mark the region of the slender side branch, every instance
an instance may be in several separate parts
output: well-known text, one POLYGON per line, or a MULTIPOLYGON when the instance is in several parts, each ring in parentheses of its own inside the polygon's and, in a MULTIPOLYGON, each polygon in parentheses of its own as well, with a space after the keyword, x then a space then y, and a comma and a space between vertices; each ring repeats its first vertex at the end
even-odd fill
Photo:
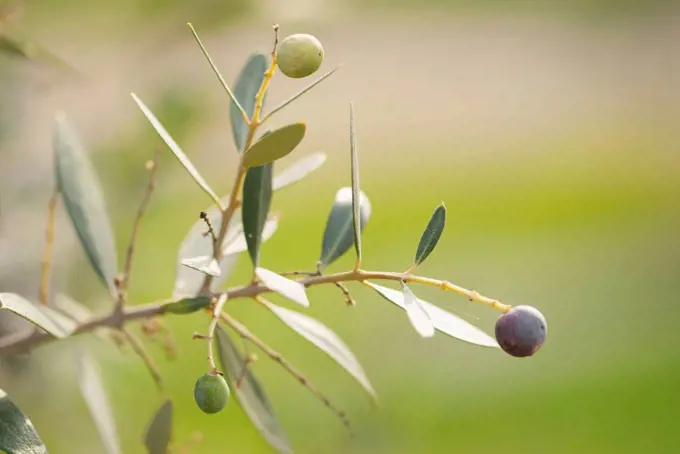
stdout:
POLYGON ((164 384, 163 379, 155 363, 141 342, 135 337, 125 328, 121 328, 120 331, 129 343, 134 351, 143 361, 150 373, 159 391, 164 392, 164 384))
POLYGON ((148 207, 152 194, 155 189, 158 160, 161 150, 159 146, 155 152, 153 159, 147 162, 146 166, 150 173, 148 182, 145 194, 139 207, 137 213, 133 226, 130 239, 128 245, 122 275, 119 281, 119 295, 116 304, 116 310, 120 311, 127 299, 127 291, 129 287, 129 282, 137 238, 142 219, 148 207))
POLYGON ((291 364, 279 353, 273 349, 253 334, 242 324, 225 313, 221 315, 222 320, 243 338, 251 342, 266 354, 274 361, 278 363, 298 381, 310 391, 318 399, 336 415, 350 432, 351 436, 351 425, 349 419, 344 411, 334 406, 330 400, 321 392, 317 389, 315 385, 291 364))
POLYGON ((212 318, 208 328, 208 333, 207 337, 208 343, 208 361, 212 373, 219 373, 214 356, 213 345, 214 333, 217 327, 224 305, 229 297, 224 292, 218 299, 214 306, 212 318))
MULTIPOLYGON (((471 301, 481 303, 503 312, 507 312, 513 307, 482 295, 475 291, 458 286, 447 281, 413 275, 406 276, 402 273, 357 270, 325 275, 304 277, 296 281, 308 287, 326 284, 334 284, 340 282, 363 282, 369 280, 383 280, 412 282, 436 287, 443 290, 452 291, 466 297, 471 301)), ((163 315, 165 311, 164 305, 174 300, 164 300, 133 307, 125 307, 120 317, 114 313, 94 318, 78 326, 72 335, 89 332, 101 327, 117 327, 131 321, 163 315)), ((43 344, 58 339, 42 331, 10 335, 0 338, 0 357, 25 351, 43 344)), ((251 283, 246 285, 231 288, 224 292, 216 292, 214 296, 227 295, 228 300, 243 298, 252 298, 272 291, 268 288, 258 283, 251 283)))
POLYGON ((46 227, 45 234, 46 240, 42 264, 42 269, 40 289, 40 294, 39 296, 41 304, 46 305, 48 301, 49 286, 50 276, 51 256, 54 237, 54 226, 56 209, 59 198, 59 191, 56 185, 48 203, 46 227))

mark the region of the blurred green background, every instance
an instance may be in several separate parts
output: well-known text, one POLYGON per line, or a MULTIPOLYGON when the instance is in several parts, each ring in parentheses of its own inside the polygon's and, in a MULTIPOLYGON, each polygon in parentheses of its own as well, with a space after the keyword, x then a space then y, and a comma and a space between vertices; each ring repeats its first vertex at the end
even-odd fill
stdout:
MULTIPOLYGON (((228 119, 228 101, 192 39, 185 22, 192 20, 228 81, 233 81, 250 51, 270 49, 272 22, 281 24, 281 33, 313 32, 326 47, 325 70, 344 62, 341 71, 272 119, 272 126, 307 119, 309 134, 285 164, 320 148, 330 155, 326 164, 303 182, 275 194, 274 209, 283 212, 279 229, 262 251, 263 265, 276 270, 314 268, 329 207, 338 188, 349 184, 348 101, 355 102, 361 159, 361 182, 374 207, 364 238, 365 268, 398 271, 407 267, 427 218, 441 200, 450 208, 447 228, 439 246, 420 271, 510 303, 535 305, 549 322, 548 340, 536 357, 521 360, 440 335, 423 341, 411 328, 403 312, 364 288, 352 286, 358 305, 348 309, 336 289, 310 288, 311 314, 328 324, 347 342, 363 364, 379 395, 380 409, 374 410, 358 385, 330 359, 263 310, 243 300, 228 304, 227 310, 303 370, 352 420, 357 437, 351 441, 335 417, 278 366, 262 356, 255 366, 298 453, 671 453, 680 441, 675 424, 679 409, 680 341, 676 340, 680 283, 680 12, 674 2, 652 1, 398 1, 118 1, 46 0, 25 2, 1 29, 5 36, 33 40, 75 68, 84 79, 50 63, 5 52, 0 63, 0 283, 2 289, 36 297, 44 233, 44 211, 53 183, 50 143, 54 110, 64 108, 78 128, 104 182, 122 256, 134 215, 146 185, 144 164, 160 141, 128 95, 133 90, 153 109, 218 193, 228 192, 236 163, 228 119)), ((138 358, 88 335, 38 349, 31 357, 0 362, 0 385, 33 420, 52 454, 104 452, 76 385, 73 346, 90 346, 98 353, 125 453, 143 453, 142 431, 162 399, 138 358)), ((208 326, 204 314, 165 319, 179 349, 176 361, 167 361, 158 342, 145 341, 167 380, 176 404, 175 441, 181 446, 200 430, 203 439, 192 447, 195 453, 271 453, 235 403, 216 416, 203 415, 193 403, 193 383, 206 369, 204 343, 189 340, 208 326)), ((139 303, 169 297, 173 285, 177 247, 199 212, 210 202, 166 151, 160 162, 159 185, 142 228, 132 281, 132 298, 139 303)), ((110 304, 93 276, 62 211, 57 228, 54 291, 66 292, 101 312, 110 304)), ((498 313, 450 294, 415 286, 418 296, 461 314, 491 334, 498 313)), ((307 83, 275 76, 268 103, 273 106, 307 83)), ((239 284, 250 275, 249 261, 244 256, 229 284, 239 284)), ((331 269, 351 267, 351 252, 331 269)), ((273 295, 272 301, 294 307, 273 295)))

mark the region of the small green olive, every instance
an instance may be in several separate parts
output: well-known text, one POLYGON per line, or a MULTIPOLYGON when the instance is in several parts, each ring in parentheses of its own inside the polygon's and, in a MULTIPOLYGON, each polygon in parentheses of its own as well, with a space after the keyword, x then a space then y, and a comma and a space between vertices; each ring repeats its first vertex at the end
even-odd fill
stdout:
POLYGON ((324 51, 322 45, 316 37, 308 34, 294 34, 286 37, 280 43, 276 55, 278 67, 285 76, 292 78, 303 78, 312 74, 318 70, 322 63, 324 56, 324 51))
POLYGON ((230 390, 223 376, 219 374, 207 373, 200 377, 196 382, 194 392, 195 401, 200 409, 204 412, 209 414, 213 414, 222 410, 228 401, 230 394, 230 390))

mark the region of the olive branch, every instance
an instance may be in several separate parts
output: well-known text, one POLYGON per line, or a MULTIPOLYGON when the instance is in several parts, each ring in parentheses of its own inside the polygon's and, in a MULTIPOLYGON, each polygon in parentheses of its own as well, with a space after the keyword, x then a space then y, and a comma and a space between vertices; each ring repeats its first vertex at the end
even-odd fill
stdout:
MULTIPOLYGON (((232 391, 241 407, 268 442, 279 452, 293 451, 263 388, 250 367, 257 357, 248 353, 245 359, 225 327, 248 345, 252 344, 302 384, 350 429, 350 419, 319 387, 282 355, 229 313, 231 301, 248 298, 277 317, 281 322, 325 352, 358 381, 375 403, 378 396, 359 362, 350 349, 330 328, 308 315, 274 304, 264 297, 274 292, 305 308, 311 305, 305 289, 326 284, 338 288, 350 307, 356 304, 348 284, 364 285, 405 311, 415 331, 424 338, 432 337, 437 331, 474 345, 502 349, 515 356, 532 356, 545 339, 545 319, 534 309, 543 337, 516 336, 507 340, 497 326, 496 339, 470 323, 416 296, 411 287, 422 285, 450 291, 516 318, 513 307, 445 280, 417 275, 417 268, 433 252, 446 226, 446 207, 443 203, 436 207, 419 240, 413 261, 404 271, 374 271, 363 269, 362 236, 373 207, 359 186, 359 163, 354 105, 349 103, 349 128, 351 185, 338 190, 326 223, 320 257, 312 271, 273 271, 261 265, 260 252, 263 244, 276 232, 279 220, 270 208, 274 192, 301 180, 324 164, 325 154, 319 151, 301 159, 275 176, 272 164, 296 150, 305 136, 306 122, 297 122, 260 134, 260 128, 268 119, 333 74, 339 65, 265 114, 266 95, 277 69, 301 62, 290 62, 282 48, 304 41, 306 34, 279 41, 277 24, 274 28, 274 45, 270 54, 254 53, 248 59, 231 90, 192 25, 188 24, 193 36, 229 98, 231 129, 239 157, 230 194, 219 198, 159 120, 134 92, 130 96, 182 166, 214 203, 198 213, 197 219, 179 248, 176 281, 171 298, 142 304, 130 304, 128 291, 139 228, 156 186, 159 149, 145 166, 149 172, 148 185, 135 217, 121 272, 117 272, 116 248, 102 188, 78 136, 63 113, 57 114, 54 141, 56 188, 48 204, 45 251, 40 282, 39 305, 17 294, 0 293, 0 308, 16 313, 34 324, 35 328, 0 338, 0 357, 25 353, 47 343, 85 333, 105 334, 117 342, 128 345, 141 358, 165 399, 150 421, 143 440, 151 454, 168 452, 172 436, 172 398, 166 395, 161 374, 143 345, 127 328, 129 322, 141 321, 143 333, 151 337, 162 329, 162 316, 205 312, 209 319, 206 334, 194 334, 194 339, 207 341, 208 372, 195 383, 196 404, 206 413, 220 412, 232 391), (64 206, 92 267, 111 295, 114 307, 106 314, 94 315, 89 310, 61 293, 50 300, 49 289, 55 210, 64 206), (252 263, 252 279, 241 285, 220 290, 233 269, 236 256, 247 251, 252 263), (348 271, 325 273, 325 269, 354 246, 356 257, 355 265, 348 271), (399 289, 377 285, 375 281, 393 281, 399 289)), ((79 373, 82 391, 108 452, 120 452, 105 393, 91 357, 79 355, 79 373)), ((27 442, 43 446, 34 429, 20 433, 18 440, 0 441, 0 448, 9 449, 3 443, 27 442)), ((17 425, 29 419, 17 410, 12 419, 17 425)), ((316 71, 321 62, 314 59, 304 77, 316 71)), ((324 56, 322 48, 314 57, 324 56)))

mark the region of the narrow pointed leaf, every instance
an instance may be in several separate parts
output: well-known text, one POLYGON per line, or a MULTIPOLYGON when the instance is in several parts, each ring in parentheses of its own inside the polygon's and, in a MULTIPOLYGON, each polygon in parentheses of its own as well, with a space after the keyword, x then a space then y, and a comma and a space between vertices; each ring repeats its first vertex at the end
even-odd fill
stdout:
POLYGON ((245 167, 255 167, 274 162, 292 152, 300 143, 304 137, 306 130, 306 124, 303 122, 296 122, 272 131, 270 133, 263 136, 246 151, 243 159, 245 167))
MULTIPOLYGON (((495 339, 480 329, 456 316, 424 300, 417 298, 420 304, 427 312, 436 330, 463 341, 480 346, 498 348, 498 344, 495 339)), ((404 309, 404 303, 403 292, 368 282, 365 283, 378 292, 377 293, 389 301, 404 309)))
POLYGON ((219 263, 211 256, 200 256, 198 257, 189 258, 181 260, 181 264, 185 266, 205 274, 216 277, 220 275, 221 271, 219 263))
MULTIPOLYGON (((255 108, 256 96, 260 88, 269 65, 269 60, 268 56, 262 53, 251 54, 238 76, 234 88, 234 93, 235 97, 243 108, 249 119, 252 119, 255 108)), ((237 106, 232 103, 230 105, 230 117, 233 136, 236 147, 239 152, 243 151, 249 130, 248 126, 245 122, 241 113, 237 106)))
POLYGON ((309 91, 317 85, 329 77, 337 71, 340 67, 340 65, 317 79, 301 90, 277 106, 270 112, 266 115, 262 121, 263 122, 276 113, 309 91))
POLYGON ((78 357, 78 380, 80 389, 94 422, 107 454, 122 454, 113 416, 110 407, 107 395, 101 380, 97 364, 89 355, 84 354, 78 357))
POLYGON ((267 269, 258 267, 255 271, 256 275, 264 285, 273 291, 305 307, 309 307, 309 301, 307 297, 304 285, 294 280, 289 279, 267 269))
POLYGON ((133 93, 131 95, 138 106, 159 135, 170 149, 181 164, 195 181, 212 199, 215 203, 220 204, 220 200, 183 151, 148 107, 133 93))
POLYGON ((376 394, 367 376, 359 362, 346 344, 329 328, 317 320, 301 313, 297 312, 266 302, 266 306, 282 321, 292 329, 327 354, 347 371, 351 376, 355 378, 370 395, 375 398, 376 394))
MULTIPOLYGON (((239 234, 233 240, 227 243, 225 240, 225 245, 223 248, 223 255, 236 254, 247 250, 247 244, 245 235, 243 233, 243 226, 240 224, 234 228, 240 230, 239 234)), ((271 212, 263 228, 261 241, 263 243, 273 236, 278 227, 278 216, 271 212)))
POLYGON ((418 265, 426 259, 434 249, 438 242, 444 229, 446 220, 446 208, 443 203, 435 209, 422 235, 418 245, 414 261, 414 265, 418 265))
POLYGON ((198 297, 185 298, 174 302, 163 304, 163 311, 165 312, 177 314, 186 314, 195 312, 207 307, 211 304, 211 298, 204 296, 196 296, 198 297))
POLYGON ((77 321, 48 306, 40 305, 40 310, 46 314, 54 323, 60 327, 63 333, 66 333, 67 336, 72 334, 74 332, 78 325, 77 321))
POLYGON ((66 295, 60 293, 54 296, 53 304, 55 308, 80 323, 84 323, 90 320, 94 315, 90 309, 66 295))
POLYGON ((353 227, 354 241, 358 262, 360 263, 362 259, 361 244, 360 209, 360 196, 359 173, 358 151, 356 141, 355 121, 353 104, 350 102, 350 138, 351 160, 351 173, 352 193, 353 227))
POLYGON ((244 370, 245 362, 241 355, 234 345, 228 334, 218 325, 216 333, 219 360, 231 389, 238 403, 254 426, 277 452, 287 454, 292 453, 292 448, 277 418, 273 408, 263 388, 250 367, 245 370, 244 379, 240 381, 244 370))
MULTIPOLYGON (((344 187, 339 190, 336 195, 334 204, 329 215, 325 229, 322 244, 322 249, 320 259, 320 264, 322 268, 328 265, 343 255, 354 243, 354 237, 352 197, 352 188, 348 187, 344 187)), ((370 217, 371 211, 371 205, 368 199, 362 191, 359 192, 360 210, 360 230, 364 229, 370 217)))
POLYGON ((428 313, 418 300, 416 296, 413 292, 407 285, 402 283, 403 291, 403 306, 411 323, 418 334, 423 337, 432 337, 435 333, 435 329, 428 313))
POLYGON ((38 434, 29 418, 11 401, 6 393, 0 389, 0 452, 5 452, 8 454, 48 454, 48 451, 38 434))
POLYGON ((173 402, 168 398, 155 413, 146 430, 144 440, 145 445, 149 454, 167 454, 169 445, 172 439, 173 409, 173 402))
POLYGON ((0 293, 0 309, 7 310, 16 314, 44 330, 53 336, 61 339, 66 337, 72 332, 53 319, 39 306, 16 294, 8 293, 0 293))
POLYGON ((323 165, 327 158, 324 152, 319 151, 311 154, 299 160, 283 170, 280 174, 275 176, 273 180, 273 190, 275 191, 298 182, 323 165))
POLYGON ((248 169, 243 185, 242 218, 243 229, 249 253, 254 267, 257 267, 259 263, 259 255, 263 231, 270 208, 272 195, 272 164, 265 165, 248 169))
POLYGON ((113 283, 117 270, 116 244, 101 185, 95 170, 72 127, 63 113, 58 113, 55 118, 56 126, 53 142, 55 162, 55 171, 58 188, 70 219, 88 258, 96 273, 113 294, 113 283))

